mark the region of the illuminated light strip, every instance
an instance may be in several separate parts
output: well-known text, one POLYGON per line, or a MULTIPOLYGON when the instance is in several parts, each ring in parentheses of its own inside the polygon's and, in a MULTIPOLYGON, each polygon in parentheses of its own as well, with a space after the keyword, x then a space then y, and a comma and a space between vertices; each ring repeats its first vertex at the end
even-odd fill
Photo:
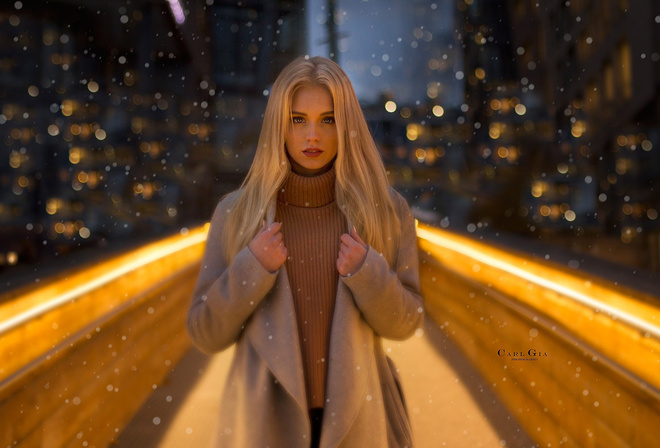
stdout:
POLYGON ((207 236, 207 232, 201 232, 196 235, 194 235, 160 249, 155 250, 145 255, 123 265, 95 279, 80 285, 66 292, 56 296, 45 302, 31 308, 4 321, 0 322, 0 335, 10 331, 15 328, 27 322, 59 307, 69 302, 75 301, 77 297, 81 296, 105 285, 140 267, 171 255, 182 250, 205 241, 207 236))
POLYGON ((183 24, 185 21, 185 14, 179 0, 168 0, 169 5, 173 15, 177 24, 183 24))
POLYGON ((504 262, 493 257, 483 254, 476 250, 468 248, 464 245, 443 237, 424 229, 418 228, 417 233, 419 237, 435 244, 468 256, 480 262, 506 272, 510 272, 515 275, 543 287, 573 299, 581 303, 592 307, 597 310, 604 310, 612 316, 632 326, 642 330, 660 339, 660 328, 631 314, 627 313, 591 297, 521 269, 509 263, 504 262))

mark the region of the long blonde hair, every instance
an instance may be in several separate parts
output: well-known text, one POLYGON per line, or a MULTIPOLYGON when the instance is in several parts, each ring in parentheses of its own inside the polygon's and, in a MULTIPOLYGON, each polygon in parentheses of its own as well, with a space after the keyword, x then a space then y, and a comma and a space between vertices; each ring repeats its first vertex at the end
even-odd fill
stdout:
POLYGON ((384 255, 391 266, 394 260, 400 234, 400 223, 389 194, 387 175, 380 156, 370 133, 350 80, 341 67, 329 59, 318 57, 299 57, 282 70, 274 84, 268 101, 253 163, 230 209, 224 230, 223 239, 226 259, 231 262, 238 252, 248 245, 260 227, 271 203, 276 200, 277 193, 291 169, 285 147, 285 139, 287 126, 291 119, 291 106, 295 92, 302 86, 324 86, 333 97, 336 127, 338 134, 338 149, 335 163, 336 179, 335 186, 337 203, 350 226, 354 226, 365 242, 384 255))

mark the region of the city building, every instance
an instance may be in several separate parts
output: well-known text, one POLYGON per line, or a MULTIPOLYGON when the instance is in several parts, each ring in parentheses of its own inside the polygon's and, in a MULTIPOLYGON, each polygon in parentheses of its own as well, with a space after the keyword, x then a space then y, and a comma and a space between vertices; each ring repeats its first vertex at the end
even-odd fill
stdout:
POLYGON ((657 214, 660 209, 660 133, 660 4, 652 0, 606 0, 597 2, 582 0, 540 2, 529 0, 512 0, 510 4, 511 35, 519 77, 536 86, 543 95, 545 106, 556 130, 556 147, 533 172, 531 192, 537 227, 545 227, 562 222, 574 234, 574 246, 599 251, 602 256, 660 270, 660 221, 657 214))
POLYGON ((464 51, 465 91, 465 103, 466 117, 471 136, 466 145, 466 161, 461 189, 474 199, 469 219, 475 226, 491 226, 495 228, 514 232, 529 233, 536 230, 529 207, 525 202, 524 192, 529 190, 529 173, 553 147, 554 128, 547 114, 544 102, 534 84, 519 77, 511 41, 512 28, 509 22, 509 11, 506 2, 487 0, 468 0, 456 2, 457 25, 456 33, 464 51))
POLYGON ((184 0, 134 1, 49 0, 46 4, 18 1, 2 3, 0 14, 0 272, 23 265, 50 262, 85 247, 118 247, 208 220, 215 203, 228 189, 236 187, 247 171, 269 84, 282 66, 299 53, 296 19, 303 11, 302 2, 184 0))

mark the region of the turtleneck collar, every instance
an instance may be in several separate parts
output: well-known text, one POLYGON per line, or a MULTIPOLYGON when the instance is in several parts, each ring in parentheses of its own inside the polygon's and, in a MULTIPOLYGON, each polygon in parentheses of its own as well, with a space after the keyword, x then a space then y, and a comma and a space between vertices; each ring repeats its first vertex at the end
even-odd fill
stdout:
POLYGON ((334 165, 330 170, 322 174, 315 176, 303 176, 290 172, 279 191, 277 197, 277 201, 300 207, 321 207, 331 203, 335 200, 335 170, 334 165))

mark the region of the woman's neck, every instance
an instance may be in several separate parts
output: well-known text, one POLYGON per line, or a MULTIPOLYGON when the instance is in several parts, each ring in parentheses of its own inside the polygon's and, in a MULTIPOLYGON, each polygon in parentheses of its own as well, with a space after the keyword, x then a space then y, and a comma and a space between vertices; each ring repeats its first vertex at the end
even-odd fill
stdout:
POLYGON ((291 205, 301 207, 319 207, 327 205, 335 200, 335 171, 332 165, 329 170, 321 174, 314 176, 309 176, 301 175, 291 170, 284 183, 278 192, 278 201, 291 205))
POLYGON ((307 177, 311 177, 323 174, 331 170, 334 166, 335 158, 330 162, 324 166, 318 169, 310 169, 306 168, 299 164, 289 157, 289 161, 291 166, 291 171, 297 175, 307 177))

